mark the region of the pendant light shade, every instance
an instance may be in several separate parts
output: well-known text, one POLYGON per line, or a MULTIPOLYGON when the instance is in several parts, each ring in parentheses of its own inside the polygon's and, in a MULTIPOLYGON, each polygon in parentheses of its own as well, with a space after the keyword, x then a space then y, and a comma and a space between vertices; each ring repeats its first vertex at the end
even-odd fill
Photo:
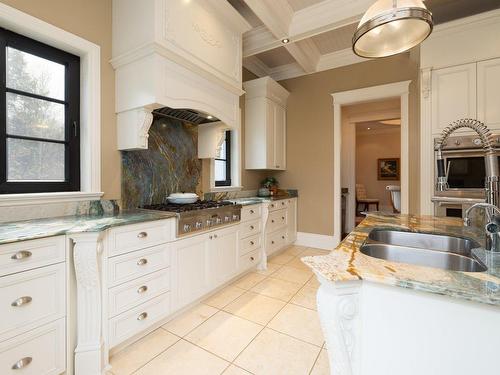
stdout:
POLYGON ((363 16, 353 37, 353 52, 359 56, 369 58, 385 57, 397 54, 408 50, 425 40, 431 34, 433 27, 432 14, 425 6, 422 0, 379 0, 371 6, 363 16))

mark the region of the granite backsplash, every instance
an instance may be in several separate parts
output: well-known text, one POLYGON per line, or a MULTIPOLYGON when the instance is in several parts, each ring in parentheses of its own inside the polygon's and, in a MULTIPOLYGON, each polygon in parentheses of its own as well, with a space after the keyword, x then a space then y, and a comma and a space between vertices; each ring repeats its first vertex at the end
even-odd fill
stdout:
POLYGON ((134 208, 149 204, 161 203, 165 201, 165 197, 174 192, 196 192, 201 195, 201 186, 202 164, 201 160, 197 158, 197 147, 198 135, 197 126, 167 118, 155 118, 149 132, 149 146, 147 150, 122 151, 122 208, 134 208))

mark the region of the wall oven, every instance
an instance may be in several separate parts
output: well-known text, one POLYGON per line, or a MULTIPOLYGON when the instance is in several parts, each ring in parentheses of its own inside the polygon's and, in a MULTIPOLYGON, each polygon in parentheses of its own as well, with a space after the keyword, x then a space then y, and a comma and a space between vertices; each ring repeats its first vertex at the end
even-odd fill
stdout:
MULTIPOLYGON (((447 216, 462 217, 466 209, 476 202, 484 201, 485 195, 484 189, 486 172, 485 173, 484 153, 482 143, 477 135, 464 135, 462 136, 450 137, 443 146, 442 151, 448 174, 449 191, 437 191, 434 187, 434 211, 436 216, 447 216)), ((499 156, 500 154, 500 136, 494 135, 494 143, 499 156)), ((434 163, 435 181, 437 176, 436 163, 434 163)), ((439 138, 434 139, 434 146, 436 147, 439 138)))

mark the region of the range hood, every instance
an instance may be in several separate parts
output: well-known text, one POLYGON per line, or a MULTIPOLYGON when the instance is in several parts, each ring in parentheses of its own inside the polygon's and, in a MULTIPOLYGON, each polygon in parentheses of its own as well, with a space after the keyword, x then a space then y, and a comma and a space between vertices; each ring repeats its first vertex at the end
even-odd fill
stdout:
POLYGON ((205 152, 200 158, 214 156, 223 129, 240 130, 240 120, 239 98, 242 94, 242 34, 251 27, 227 1, 207 0, 187 2, 183 0, 143 0, 139 1, 113 0, 113 58, 111 62, 115 70, 116 103, 118 150, 146 149, 148 145, 148 131, 155 116, 167 116, 199 125, 198 140, 206 150, 213 148, 213 152, 205 152))

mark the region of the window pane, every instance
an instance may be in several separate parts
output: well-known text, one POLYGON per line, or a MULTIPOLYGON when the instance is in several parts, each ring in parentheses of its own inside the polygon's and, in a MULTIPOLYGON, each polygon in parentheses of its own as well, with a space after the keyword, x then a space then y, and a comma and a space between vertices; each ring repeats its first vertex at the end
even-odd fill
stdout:
POLYGON ((61 64, 21 51, 11 47, 7 47, 7 78, 6 83, 9 88, 20 90, 31 93, 50 97, 55 99, 64 100, 65 96, 65 66, 61 64))
POLYGON ((219 160, 215 160, 215 181, 225 181, 226 179, 226 162, 224 161, 219 160))
POLYGON ((224 141, 218 151, 219 151, 219 154, 217 156, 218 159, 226 159, 226 141, 224 141))
POLYGON ((11 93, 7 93, 7 133, 11 135, 16 135, 45 138, 50 139, 61 140, 65 140, 65 105, 28 97, 11 93))
POLYGON ((36 141, 8 138, 7 143, 7 181, 65 181, 65 170, 64 166, 65 156, 65 146, 61 144, 36 141))

